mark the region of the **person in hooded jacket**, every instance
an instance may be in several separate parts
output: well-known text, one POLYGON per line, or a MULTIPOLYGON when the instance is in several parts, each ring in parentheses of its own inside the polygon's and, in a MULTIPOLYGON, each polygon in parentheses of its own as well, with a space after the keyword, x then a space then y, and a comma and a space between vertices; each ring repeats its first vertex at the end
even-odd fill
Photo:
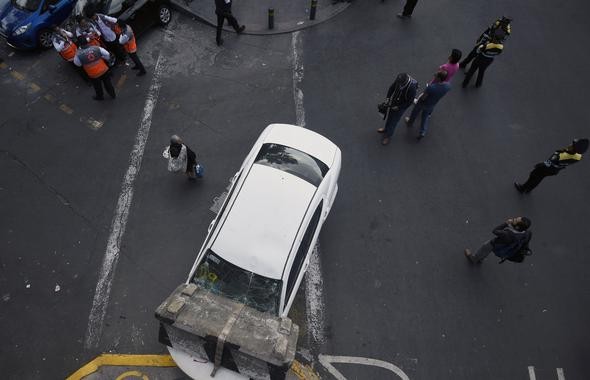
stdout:
POLYGON ((195 169, 197 164, 195 152, 191 150, 188 146, 184 144, 181 138, 177 135, 173 135, 170 140, 170 144, 164 151, 162 156, 168 160, 168 170, 172 172, 179 172, 184 171, 186 175, 189 179, 195 179, 196 177, 195 169))
POLYGON ((406 73, 399 73, 387 93, 387 99, 381 106, 386 108, 385 114, 387 118, 385 126, 377 129, 377 132, 384 134, 381 143, 385 145, 389 144, 390 140, 399 121, 407 109, 413 102, 417 92, 418 84, 416 80, 406 73))
POLYGON ((498 257, 504 260, 509 259, 516 255, 524 249, 528 249, 528 245, 532 237, 532 233, 529 229, 532 221, 526 217, 517 217, 509 219, 504 223, 496 227, 492 232, 496 237, 487 241, 473 254, 470 249, 465 249, 464 254, 472 263, 481 263, 492 251, 498 257))

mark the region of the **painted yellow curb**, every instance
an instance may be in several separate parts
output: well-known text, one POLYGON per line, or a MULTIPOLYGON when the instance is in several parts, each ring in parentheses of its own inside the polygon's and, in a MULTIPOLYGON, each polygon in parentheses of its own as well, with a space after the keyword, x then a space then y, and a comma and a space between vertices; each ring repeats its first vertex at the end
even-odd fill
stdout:
POLYGON ((79 369, 73 374, 66 378, 66 380, 80 380, 89 375, 95 372, 102 366, 134 366, 157 367, 176 367, 176 365, 170 356, 171 355, 130 355, 108 354, 102 354, 79 369))
POLYGON ((294 360, 290 369, 297 378, 301 380, 320 380, 319 376, 310 366, 304 365, 296 360, 294 360))

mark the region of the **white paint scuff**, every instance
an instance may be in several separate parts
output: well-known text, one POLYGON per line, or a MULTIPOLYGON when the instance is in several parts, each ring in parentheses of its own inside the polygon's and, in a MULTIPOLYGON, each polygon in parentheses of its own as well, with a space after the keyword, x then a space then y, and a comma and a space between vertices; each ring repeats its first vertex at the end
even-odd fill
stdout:
POLYGON ((536 380, 536 378, 535 371, 533 366, 528 366, 529 378, 531 380, 536 380))
POLYGON ((293 92, 295 104, 296 118, 296 123, 298 126, 305 127, 305 112, 303 102, 303 91, 299 88, 304 76, 304 70, 302 62, 302 46, 300 31, 297 31, 292 34, 293 67, 293 92))
POLYGON ((132 151, 130 155, 129 166, 124 177, 111 226, 106 249, 102 264, 90 314, 85 340, 86 349, 98 346, 109 300, 112 283, 120 252, 121 243, 125 230, 133 197, 134 183, 140 169, 145 148, 149 135, 152 119, 152 115, 156 105, 161 85, 161 77, 164 67, 161 53, 157 60, 144 108, 132 151))
POLYGON ((306 317, 307 328, 310 333, 315 345, 321 344, 325 341, 324 314, 323 283, 319 252, 320 252, 318 243, 312 252, 309 265, 305 277, 305 286, 306 306, 307 310, 306 317))
POLYGON ((557 368, 556 370, 557 372, 558 380, 565 380, 564 370, 561 368, 557 368))

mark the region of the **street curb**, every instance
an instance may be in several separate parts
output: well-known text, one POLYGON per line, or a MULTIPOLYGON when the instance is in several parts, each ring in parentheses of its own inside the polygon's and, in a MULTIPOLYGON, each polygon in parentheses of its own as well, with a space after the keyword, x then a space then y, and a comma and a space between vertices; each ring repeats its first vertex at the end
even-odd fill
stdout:
MULTIPOLYGON (((250 35, 274 35, 290 33, 320 24, 336 16, 348 8, 352 3, 347 2, 345 3, 340 3, 331 7, 331 11, 320 18, 316 18, 316 20, 308 20, 301 22, 295 26, 285 25, 285 23, 276 23, 274 30, 247 30, 250 25, 246 24, 246 30, 241 34, 250 35), (281 29, 281 24, 284 27, 281 29)), ((213 27, 216 27, 216 21, 200 15, 185 5, 183 0, 171 0, 171 3, 174 8, 193 17, 202 22, 213 27)), ((224 26, 222 30, 235 33, 235 31, 231 28, 224 26)), ((256 27, 263 29, 263 26, 256 25, 256 27)))
POLYGON ((99 370, 103 366, 131 366, 154 367, 176 367, 175 363, 172 359, 170 355, 130 355, 108 354, 102 354, 86 364, 71 375, 65 379, 68 380, 80 380, 99 370))

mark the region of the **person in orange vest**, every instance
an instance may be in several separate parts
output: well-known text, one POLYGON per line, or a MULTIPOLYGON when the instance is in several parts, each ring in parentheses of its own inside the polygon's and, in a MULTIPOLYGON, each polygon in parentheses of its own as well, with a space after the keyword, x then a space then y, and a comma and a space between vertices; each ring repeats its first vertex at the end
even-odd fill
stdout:
POLYGON ((135 65, 132 68, 132 70, 139 70, 136 76, 142 76, 146 74, 146 71, 142 63, 136 53, 137 49, 135 37, 132 28, 125 21, 118 19, 116 24, 121 28, 121 33, 119 37, 119 43, 123 45, 124 49, 128 54, 135 65))
POLYGON ((77 41, 79 48, 74 58, 74 64, 83 68, 90 79, 96 93, 93 99, 98 100, 104 100, 102 84, 108 93, 113 99, 117 98, 110 77, 109 67, 107 63, 110 59, 110 55, 108 51, 101 47, 89 45, 87 40, 83 37, 79 37, 77 41))
POLYGON ((75 32, 76 38, 81 37, 85 37, 89 44, 95 46, 101 46, 100 40, 101 38, 101 33, 96 25, 89 19, 80 15, 76 17, 77 22, 77 26, 75 32))
POLYGON ((74 34, 64 29, 54 26, 53 30, 52 41, 54 48, 64 60, 71 63, 77 70, 80 75, 84 81, 90 84, 89 79, 86 74, 84 70, 80 67, 74 65, 73 61, 77 51, 77 46, 73 40, 74 34))

